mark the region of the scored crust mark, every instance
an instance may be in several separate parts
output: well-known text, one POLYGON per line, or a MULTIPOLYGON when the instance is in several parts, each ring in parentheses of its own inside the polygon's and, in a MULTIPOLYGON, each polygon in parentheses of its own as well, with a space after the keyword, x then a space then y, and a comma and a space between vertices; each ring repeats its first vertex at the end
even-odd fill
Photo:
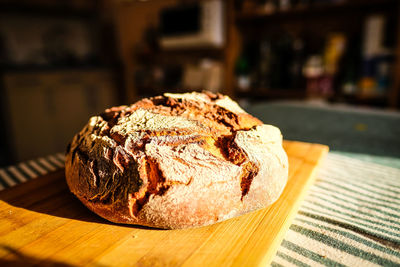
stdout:
POLYGON ((254 177, 258 174, 259 170, 259 166, 255 163, 251 161, 245 151, 237 145, 234 141, 236 136, 236 132, 229 136, 224 136, 220 138, 216 144, 220 149, 226 160, 228 160, 234 164, 242 167, 242 173, 240 179, 240 183, 242 194, 241 200, 243 200, 243 197, 249 192, 252 181, 254 177))
POLYGON ((66 148, 66 154, 69 154, 71 150, 71 142, 69 142, 66 148))
POLYGON ((92 175, 93 181, 93 185, 94 187, 98 187, 99 185, 99 179, 98 172, 97 161, 95 160, 90 160, 89 163, 89 170, 92 175))
MULTIPOLYGON (((134 143, 130 143, 126 144, 127 138, 127 134, 122 134, 118 131, 108 131, 109 136, 118 144, 123 145, 132 153, 142 149, 153 137, 166 136, 170 137, 177 136, 186 136, 190 135, 190 138, 166 138, 159 142, 174 146, 185 143, 196 142, 215 156, 229 161, 238 166, 242 166, 243 170, 241 180, 242 199, 249 191, 252 180, 258 173, 258 168, 255 163, 250 162, 247 155, 234 141, 237 130, 248 130, 253 127, 262 124, 259 120, 251 117, 251 123, 246 125, 242 124, 239 118, 240 115, 224 107, 217 105, 216 101, 224 99, 223 95, 208 93, 200 96, 193 95, 188 98, 170 97, 169 95, 163 96, 159 96, 148 99, 144 99, 129 107, 120 107, 107 110, 101 117, 107 121, 108 129, 118 125, 118 121, 131 114, 137 110, 142 109, 161 115, 181 117, 200 122, 208 128, 208 134, 207 131, 200 133, 198 128, 195 133, 190 129, 167 129, 159 131, 152 131, 144 129, 140 129, 136 130, 144 133, 141 138, 134 143)), ((148 200, 152 186, 129 195, 131 206, 131 213, 135 215, 148 200)), ((123 167, 117 164, 123 172, 123 167)), ((170 127, 174 125, 165 125, 170 127)), ((160 177, 159 174, 154 177, 160 177)), ((154 163, 146 163, 148 165, 154 163)))
POLYGON ((242 194, 241 198, 242 202, 245 195, 246 196, 250 189, 250 188, 253 178, 257 175, 259 171, 259 167, 254 163, 249 161, 243 164, 243 172, 241 176, 240 182, 242 194))
POLYGON ((124 172, 125 168, 127 168, 132 160, 132 158, 121 146, 117 146, 114 153, 113 160, 114 164, 118 167, 122 174, 124 172))
POLYGON ((160 112, 166 112, 175 116, 180 116, 189 117, 194 119, 200 121, 207 126, 212 130, 217 126, 217 129, 226 128, 225 132, 226 131, 233 131, 239 129, 240 127, 238 116, 238 114, 236 114, 215 104, 210 97, 210 102, 196 101, 192 99, 182 99, 163 96, 160 96, 149 99, 154 103, 154 109, 160 112))
POLYGON ((170 185, 166 183, 164 176, 159 168, 157 163, 153 160, 149 158, 142 158, 142 167, 140 171, 140 175, 144 180, 142 187, 137 192, 128 194, 129 208, 130 215, 133 217, 137 217, 138 214, 143 207, 149 200, 151 195, 155 196, 158 195, 162 196, 165 192, 169 189, 170 185))
POLYGON ((225 158, 227 160, 239 166, 245 162, 248 161, 248 157, 246 153, 239 147, 237 145, 234 141, 236 134, 236 132, 231 135, 219 137, 215 144, 221 151, 225 158))

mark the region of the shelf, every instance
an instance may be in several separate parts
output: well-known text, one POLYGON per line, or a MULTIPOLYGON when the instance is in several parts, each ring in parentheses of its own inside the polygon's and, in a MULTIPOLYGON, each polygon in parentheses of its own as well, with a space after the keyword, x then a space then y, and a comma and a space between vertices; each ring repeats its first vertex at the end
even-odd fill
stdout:
POLYGON ((96 13, 94 8, 78 8, 66 5, 66 6, 59 5, 51 6, 44 6, 29 4, 8 3, 0 4, 0 14, 5 15, 23 15, 36 16, 56 18, 60 17, 64 18, 68 18, 89 19, 95 17, 96 13))
POLYGON ((81 64, 83 65, 52 65, 54 66, 48 65, 34 65, 12 66, 0 66, 0 73, 11 73, 9 72, 16 73, 14 72, 23 73, 35 72, 68 71, 86 71, 102 69, 110 68, 110 66, 102 65, 101 64, 95 65, 87 65, 81 64))
POLYGON ((340 13, 342 15, 343 12, 348 12, 353 13, 354 11, 358 11, 371 10, 375 12, 379 8, 389 7, 395 5, 399 5, 397 0, 368 0, 362 1, 348 0, 346 1, 341 1, 337 3, 326 3, 295 6, 286 10, 279 10, 272 12, 267 12, 261 9, 253 11, 249 11, 239 12, 236 15, 236 20, 240 21, 244 21, 257 19, 270 20, 288 19, 305 18, 311 18, 317 16, 336 15, 340 13))

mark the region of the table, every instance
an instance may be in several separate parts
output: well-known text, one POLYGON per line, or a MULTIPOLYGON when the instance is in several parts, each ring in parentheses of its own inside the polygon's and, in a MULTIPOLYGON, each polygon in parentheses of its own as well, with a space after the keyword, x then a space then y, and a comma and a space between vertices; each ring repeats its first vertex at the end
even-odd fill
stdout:
MULTIPOLYGON (((276 266, 374 266, 378 265, 389 266, 400 265, 400 169, 390 167, 351 157, 347 154, 330 152, 326 158, 319 171, 316 182, 311 188, 277 253, 271 265, 276 266)), ((6 188, 58 169, 63 166, 64 156, 60 153, 28 161, 0 170, 0 189, 6 188)))

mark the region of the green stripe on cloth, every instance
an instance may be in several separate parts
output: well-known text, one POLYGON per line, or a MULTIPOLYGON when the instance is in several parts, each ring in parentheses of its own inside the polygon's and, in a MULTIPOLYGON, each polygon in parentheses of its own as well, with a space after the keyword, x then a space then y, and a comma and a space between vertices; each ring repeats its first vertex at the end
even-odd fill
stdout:
MULTIPOLYGON (((394 211, 400 212, 400 208, 397 208, 380 203, 367 200, 356 197, 357 196, 347 194, 342 192, 338 193, 339 192, 334 192, 335 195, 339 194, 346 197, 351 198, 358 201, 373 205, 381 206, 382 207, 393 210, 394 211)), ((322 189, 324 194, 332 194, 332 192, 329 188, 322 186, 318 184, 316 184, 313 186, 319 189, 322 189)), ((321 190, 317 190, 320 191, 321 193, 321 190)), ((310 190, 312 190, 311 188, 310 190)))
POLYGON ((391 261, 360 249, 328 236, 324 234, 313 231, 302 227, 295 224, 290 225, 290 229, 306 236, 313 239, 323 243, 331 247, 361 258, 376 264, 388 266, 396 266, 398 263, 391 261))
POLYGON ((278 251, 276 255, 297 266, 304 267, 310 267, 310 265, 304 263, 288 255, 287 255, 284 253, 278 251))
POLYGON ((359 183, 353 183, 349 181, 347 181, 346 184, 351 185, 358 188, 368 192, 371 193, 375 194, 389 198, 400 201, 400 197, 397 197, 389 194, 385 194, 381 192, 370 189, 363 186, 359 183))
MULTIPOLYGON (((352 178, 355 177, 351 174, 351 180, 350 177, 342 177, 344 172, 339 172, 330 166, 329 173, 327 169, 323 172, 320 172, 320 174, 323 179, 318 179, 317 182, 320 180, 325 181, 335 182, 342 185, 345 185, 358 191, 361 191, 368 194, 375 194, 380 196, 387 197, 391 199, 400 200, 399 193, 400 195, 400 191, 394 190, 386 190, 388 189, 381 186, 384 185, 384 182, 379 181, 379 176, 374 177, 380 185, 376 185, 373 183, 368 183, 368 178, 362 177, 360 180, 352 178)), ((396 185, 396 183, 391 182, 392 188, 398 188, 400 185, 396 185)), ((344 175, 350 175, 350 171, 344 175)))
POLYGON ((336 183, 329 181, 324 180, 322 181, 317 181, 320 183, 324 183, 329 184, 338 188, 351 192, 355 194, 359 194, 359 195, 363 196, 376 200, 380 201, 384 203, 388 203, 400 206, 400 203, 387 200, 375 197, 352 189, 336 183))
POLYGON ((400 169, 400 158, 389 157, 385 157, 381 156, 380 157, 363 154, 357 153, 345 152, 337 151, 333 151, 329 153, 355 158, 364 162, 369 162, 386 166, 400 169))
MULTIPOLYGON (((360 203, 355 202, 346 200, 344 200, 336 195, 330 195, 337 200, 340 200, 350 204, 365 208, 371 210, 375 211, 384 215, 388 216, 388 217, 383 217, 377 216, 375 213, 374 217, 382 220, 385 221, 400 225, 400 220, 392 220, 388 218, 389 217, 400 219, 400 218, 397 214, 385 212, 385 211, 376 208, 365 206, 367 205, 360 206, 360 203)), ((326 198, 322 196, 324 194, 319 194, 311 193, 310 196, 315 197, 332 204, 339 207, 343 208, 347 210, 356 212, 367 216, 371 215, 371 213, 364 212, 350 207, 346 205, 340 204, 335 201, 326 199, 326 198)))
MULTIPOLYGON (((359 226, 363 226, 367 228, 372 229, 378 232, 387 234, 387 236, 386 235, 382 235, 383 238, 389 238, 388 236, 389 236, 393 237, 389 239, 395 240, 397 243, 399 239, 391 239, 395 236, 400 238, 400 234, 399 234, 395 232, 389 231, 385 229, 374 226, 368 225, 364 223, 344 217, 338 216, 342 214, 344 214, 337 210, 334 210, 333 213, 327 214, 325 215, 342 220, 359 226)), ((324 213, 319 210, 314 209, 304 205, 300 208, 305 209, 303 208, 319 213, 324 213)), ((350 215, 346 216, 352 217, 351 213, 350 215)))
MULTIPOLYGON (((332 212, 347 216, 361 221, 370 223, 375 225, 379 225, 379 226, 388 228, 392 230, 399 231, 400 231, 400 228, 398 227, 392 226, 378 221, 367 219, 361 217, 357 217, 355 214, 349 213, 339 209, 336 209, 328 207, 322 203, 319 203, 315 201, 307 201, 309 200, 306 201, 322 209, 328 210, 332 212)), ((396 234, 395 232, 391 232, 391 234, 395 235, 400 237, 400 234, 396 234)), ((345 209, 345 206, 342 206, 340 207, 345 209)))
POLYGON ((313 252, 314 251, 309 250, 291 242, 284 239, 281 245, 286 248, 297 253, 306 257, 316 262, 323 264, 327 266, 346 266, 340 263, 328 258, 313 252))
MULTIPOLYGON (((339 230, 306 220, 304 219, 297 218, 294 220, 302 222, 319 228, 325 230, 338 234, 344 237, 348 238, 365 245, 366 246, 394 256, 400 259, 400 252, 381 245, 379 245, 367 239, 363 238, 360 237, 354 234, 350 231, 339 230)), ((400 248, 400 244, 396 244, 394 248, 400 248)), ((337 224, 331 224, 337 226, 343 226, 340 224, 335 223, 337 224)), ((364 236, 366 233, 362 231, 359 231, 363 234, 364 236)), ((366 235, 370 237, 372 236, 368 235, 366 235)))
POLYGON ((394 240, 367 230, 366 229, 339 221, 333 219, 318 215, 302 211, 299 211, 299 214, 302 215, 318 220, 337 226, 339 226, 344 229, 351 230, 352 232, 361 234, 368 237, 373 240, 383 243, 384 245, 400 249, 400 241, 394 240))
MULTIPOLYGON (((335 177, 335 180, 344 182, 346 184, 350 184, 354 186, 365 185, 371 186, 375 189, 383 190, 381 191, 384 192, 388 192, 392 193, 396 195, 400 194, 400 190, 393 190, 400 186, 400 184, 397 184, 389 182, 376 181, 376 183, 371 182, 370 181, 364 178, 362 179, 353 177, 352 180, 355 183, 350 182, 345 178, 335 177), (388 187, 381 186, 384 185, 388 187)), ((366 189, 366 191, 370 192, 374 192, 369 189, 366 189)), ((381 194, 381 192, 378 193, 381 194)))

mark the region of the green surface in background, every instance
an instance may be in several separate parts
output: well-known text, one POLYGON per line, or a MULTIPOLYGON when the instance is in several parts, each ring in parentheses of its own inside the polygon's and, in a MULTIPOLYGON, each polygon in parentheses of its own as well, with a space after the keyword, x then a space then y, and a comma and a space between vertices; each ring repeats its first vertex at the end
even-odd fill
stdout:
POLYGON ((344 109, 327 106, 321 107, 308 104, 272 103, 264 103, 249 104, 246 109, 249 113, 257 117, 267 124, 271 124, 280 128, 285 139, 325 144, 329 146, 331 152, 391 167, 400 168, 400 113, 378 112, 374 110, 370 110, 351 108, 344 109))

